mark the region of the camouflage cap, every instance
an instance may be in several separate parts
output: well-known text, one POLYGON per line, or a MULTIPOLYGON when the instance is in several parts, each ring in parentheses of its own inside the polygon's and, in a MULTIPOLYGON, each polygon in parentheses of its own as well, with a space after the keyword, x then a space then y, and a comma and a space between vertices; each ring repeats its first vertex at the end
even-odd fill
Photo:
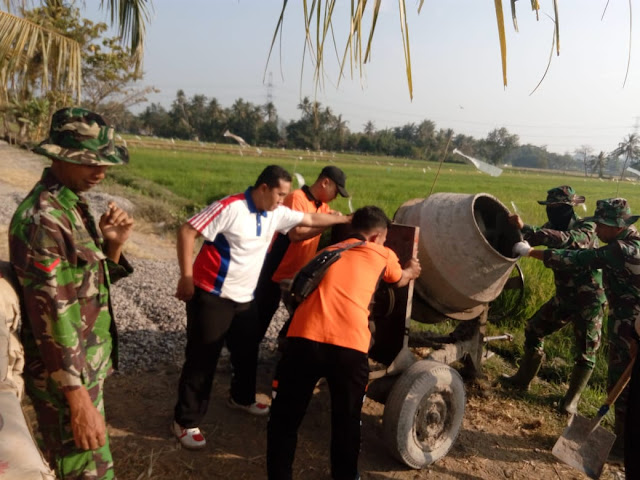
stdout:
POLYGON ((585 202, 585 197, 576 195, 574 189, 566 184, 549 190, 547 192, 547 199, 544 201, 537 201, 541 205, 548 205, 565 204, 574 206, 585 202))
POLYGON ((128 163, 129 159, 128 150, 124 147, 115 145, 113 127, 107 125, 105 121, 100 115, 81 108, 63 108, 54 113, 52 117, 49 137, 34 148, 34 152, 44 155, 50 158, 76 164, 98 166, 108 166, 128 163))
POLYGON ((596 209, 593 217, 590 217, 584 220, 586 220, 615 227, 626 227, 636 222, 640 217, 640 215, 631 215, 631 211, 626 199, 622 198, 608 198, 610 199, 597 200, 596 209))

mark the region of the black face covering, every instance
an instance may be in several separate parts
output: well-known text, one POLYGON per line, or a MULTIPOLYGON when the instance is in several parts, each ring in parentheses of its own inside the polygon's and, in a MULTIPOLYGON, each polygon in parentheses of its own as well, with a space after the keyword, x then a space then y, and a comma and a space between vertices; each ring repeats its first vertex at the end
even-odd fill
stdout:
POLYGON ((548 205, 546 208, 547 215, 550 222, 554 229, 563 231, 567 230, 570 222, 573 217, 574 213, 572 205, 562 204, 558 204, 556 205, 548 205))

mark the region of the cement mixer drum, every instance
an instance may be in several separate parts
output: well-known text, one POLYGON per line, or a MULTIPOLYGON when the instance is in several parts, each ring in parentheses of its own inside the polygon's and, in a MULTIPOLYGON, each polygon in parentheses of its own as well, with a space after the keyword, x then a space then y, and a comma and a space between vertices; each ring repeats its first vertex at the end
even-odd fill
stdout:
POLYGON ((425 199, 414 199, 403 204, 394 215, 394 223, 418 226, 420 230, 418 254, 422 269, 421 275, 416 281, 414 293, 436 311, 447 317, 460 320, 468 320, 478 316, 486 304, 494 300, 501 292, 517 260, 511 252, 512 246, 522 239, 520 231, 508 223, 509 210, 494 197, 485 193, 474 194, 436 193, 425 199))

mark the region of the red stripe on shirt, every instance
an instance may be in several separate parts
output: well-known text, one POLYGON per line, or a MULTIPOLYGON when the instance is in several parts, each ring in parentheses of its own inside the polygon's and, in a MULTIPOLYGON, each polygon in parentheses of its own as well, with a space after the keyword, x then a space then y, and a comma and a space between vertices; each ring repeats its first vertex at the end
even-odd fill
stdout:
POLYGON ((223 210, 227 206, 236 201, 245 199, 245 193, 238 193, 240 194, 231 195, 213 203, 199 213, 195 215, 187 222, 200 232, 202 232, 210 222, 216 218, 223 210))

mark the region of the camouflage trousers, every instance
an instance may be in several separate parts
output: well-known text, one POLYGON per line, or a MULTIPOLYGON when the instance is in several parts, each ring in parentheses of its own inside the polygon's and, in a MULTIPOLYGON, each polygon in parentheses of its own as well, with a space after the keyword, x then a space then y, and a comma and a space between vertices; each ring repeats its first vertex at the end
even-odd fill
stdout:
MULTIPOLYGON (((83 450, 75 446, 71 425, 69 408, 63 393, 49 379, 35 378, 25 374, 25 381, 26 391, 32 401, 38 422, 39 431, 37 437, 42 451, 45 457, 54 469, 59 480, 103 480, 114 479, 113 461, 109 445, 109 438, 107 433, 105 445, 96 450, 83 450)), ((93 404, 104 417, 103 389, 104 375, 99 379, 86 386, 93 404)))
MULTIPOLYGON (((608 390, 610 391, 619 379, 631 360, 631 346, 635 341, 634 328, 635 320, 635 316, 619 317, 611 312, 608 319, 609 354, 608 365, 608 390)), ((616 424, 623 425, 625 418, 629 388, 627 387, 622 392, 615 403, 615 408, 616 424)))
POLYGON ((575 365, 582 365, 593 370, 595 364, 597 351, 601 344, 602 326, 604 316, 603 305, 598 302, 584 305, 575 305, 574 301, 568 309, 567 304, 570 302, 564 302, 555 296, 547 302, 529 319, 525 328, 525 350, 533 350, 543 355, 544 338, 571 323, 573 327, 575 339, 575 365))

